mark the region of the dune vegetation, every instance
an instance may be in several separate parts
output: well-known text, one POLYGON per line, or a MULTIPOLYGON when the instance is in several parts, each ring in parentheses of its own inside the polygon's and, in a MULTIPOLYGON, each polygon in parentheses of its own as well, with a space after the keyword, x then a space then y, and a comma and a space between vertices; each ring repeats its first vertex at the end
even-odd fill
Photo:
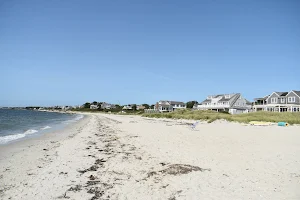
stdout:
POLYGON ((228 121, 232 121, 244 123, 247 123, 251 121, 255 121, 272 122, 276 123, 279 122, 286 122, 290 124, 300 124, 300 113, 282 112, 283 113, 275 112, 255 112, 242 114, 232 115, 231 114, 212 111, 204 111, 184 110, 178 110, 174 112, 162 113, 145 113, 141 116, 147 117, 160 118, 185 119, 202 120, 204 120, 210 123, 214 121, 219 119, 223 119, 228 121))

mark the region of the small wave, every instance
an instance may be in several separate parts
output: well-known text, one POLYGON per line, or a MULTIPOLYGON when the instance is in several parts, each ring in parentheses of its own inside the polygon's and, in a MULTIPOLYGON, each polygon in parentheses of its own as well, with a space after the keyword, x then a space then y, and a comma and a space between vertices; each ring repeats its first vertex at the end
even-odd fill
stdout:
POLYGON ((0 137, 0 144, 6 144, 8 142, 22 138, 26 136, 25 134, 17 134, 15 135, 9 135, 0 137))
POLYGON ((32 129, 30 129, 28 130, 23 133, 11 135, 1 136, 0 139, 0 144, 5 144, 11 141, 26 137, 26 135, 34 134, 35 133, 39 131, 32 129))
POLYGON ((52 127, 48 126, 46 126, 40 129, 43 130, 50 129, 52 127))
POLYGON ((67 120, 62 123, 67 124, 73 123, 78 121, 84 117, 84 115, 80 115, 76 116, 74 119, 70 120, 67 120))
POLYGON ((32 134, 37 132, 39 131, 32 129, 30 129, 25 132, 23 133, 26 135, 32 134))
POLYGON ((83 118, 85 116, 83 115, 78 115, 74 120, 78 121, 79 120, 83 118))

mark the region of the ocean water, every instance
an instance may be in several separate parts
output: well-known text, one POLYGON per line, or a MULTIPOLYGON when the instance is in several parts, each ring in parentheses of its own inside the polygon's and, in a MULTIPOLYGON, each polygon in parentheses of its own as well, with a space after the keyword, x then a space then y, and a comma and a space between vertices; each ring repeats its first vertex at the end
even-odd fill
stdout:
POLYGON ((4 109, 0 109, 0 145, 7 144, 18 140, 36 136, 40 134, 62 128, 68 124, 74 123, 84 117, 83 115, 73 114, 60 113, 50 112, 43 112, 28 110, 18 110, 4 109))

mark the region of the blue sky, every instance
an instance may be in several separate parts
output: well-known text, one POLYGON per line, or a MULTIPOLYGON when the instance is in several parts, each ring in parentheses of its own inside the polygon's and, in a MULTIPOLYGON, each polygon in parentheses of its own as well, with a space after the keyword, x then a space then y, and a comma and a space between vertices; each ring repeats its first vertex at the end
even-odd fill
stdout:
POLYGON ((99 0, 79 1, 73 0, 29 1, 1 0, 0 8, 0 106, 53 105, 66 104, 73 105, 95 100, 121 104, 134 103, 153 103, 162 99, 185 101, 194 100, 202 101, 209 94, 240 92, 249 100, 266 95, 274 91, 288 91, 292 89, 300 90, 300 7, 300 0, 249 0, 159 1, 103 1, 99 0))

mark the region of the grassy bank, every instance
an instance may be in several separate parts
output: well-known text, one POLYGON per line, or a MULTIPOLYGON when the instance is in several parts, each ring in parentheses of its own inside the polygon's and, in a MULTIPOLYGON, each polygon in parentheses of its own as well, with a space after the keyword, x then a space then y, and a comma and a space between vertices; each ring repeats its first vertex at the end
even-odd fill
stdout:
POLYGON ((294 113, 286 112, 282 113, 272 112, 256 112, 244 114, 233 115, 225 113, 220 113, 212 111, 199 111, 183 110, 179 110, 181 111, 177 111, 169 113, 144 113, 142 116, 146 117, 163 118, 184 119, 203 120, 210 122, 209 123, 219 119, 224 119, 228 121, 232 121, 248 123, 248 122, 253 121, 276 122, 274 123, 282 121, 291 124, 300 124, 300 113, 294 113))

